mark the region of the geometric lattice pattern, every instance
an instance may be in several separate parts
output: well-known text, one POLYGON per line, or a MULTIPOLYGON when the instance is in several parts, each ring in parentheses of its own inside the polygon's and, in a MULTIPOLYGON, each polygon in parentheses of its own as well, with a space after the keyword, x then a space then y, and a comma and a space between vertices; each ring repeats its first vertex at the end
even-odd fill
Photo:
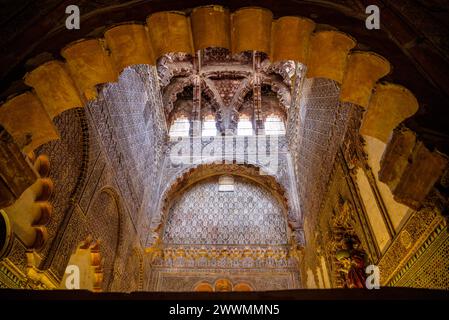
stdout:
POLYGON ((294 114, 290 120, 295 122, 299 132, 292 132, 289 148, 294 160, 302 211, 311 216, 317 215, 327 189, 329 176, 330 176, 338 149, 343 140, 350 112, 350 108, 346 105, 339 103, 340 88, 337 83, 328 79, 314 78, 312 79, 305 79, 301 93, 301 100, 292 109, 296 108, 300 110, 294 114))
POLYGON ((158 92, 157 79, 153 69, 145 65, 136 65, 123 71, 118 82, 107 84, 103 89, 98 100, 89 105, 89 111, 96 127, 103 150, 114 171, 120 192, 130 211, 132 220, 138 227, 138 232, 145 238, 147 225, 150 217, 144 217, 138 222, 138 215, 141 205, 147 206, 156 201, 150 197, 156 194, 158 172, 163 162, 163 152, 165 137, 165 119, 162 112, 160 96, 158 92))
MULTIPOLYGON (((83 132, 83 127, 85 119, 84 110, 80 108, 67 110, 60 114, 52 120, 60 133, 60 139, 43 145, 35 152, 38 154, 44 154, 49 156, 51 165, 50 177, 54 183, 54 191, 51 199, 51 203, 53 207, 53 214, 47 227, 49 239, 49 243, 53 241, 72 203, 72 199, 78 195, 73 194, 76 190, 78 181, 83 165, 82 161, 82 156, 85 140, 88 136, 87 132, 83 132)), ((51 246, 45 246, 41 254, 46 256, 51 246)))
POLYGON ((400 277, 391 283, 389 285, 396 286, 418 288, 449 289, 449 233, 446 225, 440 224, 429 238, 407 264, 402 272, 400 277))
POLYGON ((171 209, 169 215, 163 239, 164 244, 215 245, 280 245, 287 244, 287 228, 284 215, 280 206, 274 197, 265 190, 258 186, 236 178, 233 192, 218 192, 218 179, 214 179, 195 185, 183 195, 171 209))

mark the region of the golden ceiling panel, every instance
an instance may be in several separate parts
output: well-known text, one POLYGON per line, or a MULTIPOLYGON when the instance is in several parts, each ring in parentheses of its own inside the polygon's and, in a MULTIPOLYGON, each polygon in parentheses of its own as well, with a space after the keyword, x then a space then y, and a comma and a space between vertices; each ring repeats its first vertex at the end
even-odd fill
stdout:
POLYGON ((33 87, 51 119, 63 111, 84 104, 85 100, 91 100, 97 97, 97 85, 116 81, 119 73, 129 65, 146 64, 154 65, 157 59, 167 53, 178 52, 192 54, 196 50, 214 47, 232 48, 233 54, 245 51, 259 51, 271 56, 272 61, 293 60, 307 65, 307 77, 332 79, 342 85, 340 100, 367 108, 376 82, 391 71, 389 61, 374 53, 368 52, 349 52, 356 46, 356 41, 348 35, 339 31, 323 31, 313 32, 316 23, 306 18, 286 16, 273 21, 273 14, 267 9, 256 7, 241 8, 230 15, 229 10, 219 6, 202 6, 194 9, 189 16, 182 12, 168 11, 151 14, 146 20, 146 24, 132 23, 119 24, 108 29, 104 35, 105 39, 85 39, 74 42, 62 49, 61 54, 67 61, 65 66, 62 62, 53 61, 45 63, 26 75, 25 82, 33 87))

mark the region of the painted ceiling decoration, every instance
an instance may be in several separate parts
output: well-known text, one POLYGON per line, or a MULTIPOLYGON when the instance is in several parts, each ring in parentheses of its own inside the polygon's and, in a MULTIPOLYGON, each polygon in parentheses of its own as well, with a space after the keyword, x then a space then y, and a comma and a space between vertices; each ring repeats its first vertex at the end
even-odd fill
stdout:
POLYGON ((265 119, 268 115, 275 114, 286 121, 288 110, 291 106, 291 95, 292 79, 295 69, 294 61, 288 61, 272 64, 267 57, 245 53, 233 55, 226 48, 209 48, 202 51, 201 58, 201 64, 197 62, 195 67, 191 56, 181 53, 169 54, 160 59, 157 65, 167 122, 169 127, 178 116, 182 115, 190 119, 194 101, 194 90, 200 90, 201 107, 198 113, 202 119, 210 114, 215 118, 216 126, 220 133, 225 133, 228 129, 235 132, 240 114, 252 115, 253 87, 260 82, 261 94, 264 97, 260 112, 265 119), (255 69, 252 65, 255 60, 259 61, 260 68, 255 69), (256 75, 260 80, 256 80, 256 75))

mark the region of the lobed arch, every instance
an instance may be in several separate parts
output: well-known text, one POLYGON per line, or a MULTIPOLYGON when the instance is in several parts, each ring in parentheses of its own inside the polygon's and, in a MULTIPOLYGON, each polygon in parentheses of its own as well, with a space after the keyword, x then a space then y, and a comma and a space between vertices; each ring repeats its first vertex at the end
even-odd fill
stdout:
POLYGON ((157 60, 156 66, 158 70, 158 76, 160 81, 161 87, 165 87, 170 83, 173 78, 178 77, 187 77, 192 74, 193 64, 190 60, 189 57, 191 56, 183 53, 171 53, 165 55, 161 57, 157 60), (188 58, 189 60, 183 61, 188 58))
MULTIPOLYGON (((194 75, 189 76, 184 78, 179 78, 174 80, 168 85, 166 87, 164 91, 163 96, 164 109, 169 123, 171 123, 176 117, 174 116, 177 112, 175 105, 175 103, 177 100, 177 95, 183 92, 184 88, 194 85, 194 75)), ((210 102, 210 106, 215 113, 219 110, 219 106, 223 104, 215 86, 207 79, 202 79, 201 84, 203 88, 202 95, 208 98, 210 102)))
MULTIPOLYGON (((271 74, 267 76, 262 76, 261 85, 266 85, 270 86, 272 91, 275 93, 283 112, 287 113, 287 111, 291 105, 291 95, 290 90, 286 84, 278 79, 275 74, 271 74)), ((247 79, 242 82, 242 84, 234 96, 232 104, 237 112, 241 110, 245 102, 245 98, 251 91, 252 93, 253 83, 251 79, 247 79)))
MULTIPOLYGON (((341 87, 339 101, 343 106, 355 105, 364 111, 363 124, 364 134, 384 141, 388 138, 387 151, 393 148, 389 140, 402 139, 393 134, 402 123, 419 109, 419 104, 412 92, 400 85, 381 82, 383 78, 391 73, 392 68, 388 60, 373 52, 354 50, 356 42, 351 36, 337 30, 319 30, 311 19, 295 16, 286 16, 274 19, 270 10, 258 7, 245 7, 232 12, 222 6, 208 5, 193 9, 189 14, 175 11, 156 12, 147 17, 146 23, 127 22, 115 25, 106 30, 102 38, 81 39, 66 46, 60 51, 64 61, 56 60, 48 61, 25 75, 25 83, 33 89, 11 97, 0 106, 0 123, 12 136, 24 153, 29 153, 41 145, 59 138, 59 134, 51 119, 65 110, 87 105, 89 101, 96 99, 100 84, 117 81, 118 75, 128 66, 139 64, 156 65, 156 60, 168 54, 181 53, 192 55, 199 50, 214 47, 229 49, 233 54, 251 51, 261 52, 268 56, 272 63, 291 61, 304 66, 300 75, 307 78, 322 78, 334 80, 341 87)), ((384 161, 381 166, 385 167, 397 161, 394 152, 385 152, 392 161, 384 161)), ((425 181, 427 191, 434 183, 436 177, 430 177, 425 181)), ((440 156, 427 148, 423 152, 433 158, 440 156)), ((399 179, 406 180, 407 169, 398 173, 399 179)), ((411 153, 420 151, 411 147, 411 153)), ((442 174, 439 168, 434 175, 442 174)), ((423 158, 416 158, 417 164, 423 158)), ((406 197, 416 198, 413 194, 406 197)), ((389 188, 394 189, 394 182, 389 188)), ((392 181, 384 179, 387 184, 392 181)))
POLYGON ((268 76, 270 77, 264 77, 262 80, 262 85, 268 85, 271 89, 276 95, 276 96, 279 101, 280 105, 283 109, 284 112, 287 113, 287 111, 291 106, 291 95, 289 87, 282 81, 280 81, 273 75, 268 76))
POLYGON ((169 115, 173 112, 175 108, 174 103, 176 102, 178 94, 182 93, 185 88, 193 85, 193 78, 194 77, 190 76, 186 78, 180 78, 176 79, 166 87, 164 91, 162 100, 163 100, 165 115, 169 115))
MULTIPOLYGON (((306 77, 319 77, 331 79, 341 84, 340 101, 353 103, 367 110, 378 110, 383 103, 370 103, 378 100, 383 101, 386 96, 393 96, 389 105, 396 110, 398 123, 410 116, 410 112, 402 113, 401 105, 404 99, 414 100, 413 94, 402 86, 399 92, 392 86, 386 86, 382 92, 395 92, 394 96, 379 94, 375 84, 391 71, 390 63, 384 58, 372 52, 351 51, 357 43, 354 39, 342 32, 332 30, 314 31, 315 23, 307 18, 289 16, 273 19, 272 11, 257 7, 244 7, 232 13, 222 6, 209 5, 193 9, 189 16, 182 12, 169 11, 153 13, 146 19, 146 23, 125 22, 107 29, 102 39, 82 39, 71 43, 60 51, 65 62, 55 60, 45 63, 25 75, 25 83, 34 90, 9 98, 0 108, 0 122, 22 146, 25 152, 31 152, 40 145, 58 138, 58 132, 50 120, 65 110, 82 106, 97 97, 96 85, 116 81, 119 74, 125 67, 136 64, 155 65, 157 59, 169 53, 178 52, 192 54, 196 51, 210 47, 221 47, 229 49, 234 53, 254 50, 266 53, 273 62, 292 60, 307 66, 306 77), (30 113, 34 114, 30 122, 17 121, 30 113)), ((375 120, 369 117, 365 120, 385 135, 392 133, 382 125, 390 122, 388 114, 373 111, 376 115, 375 120)), ((410 107, 413 114, 419 108, 417 103, 410 107)))

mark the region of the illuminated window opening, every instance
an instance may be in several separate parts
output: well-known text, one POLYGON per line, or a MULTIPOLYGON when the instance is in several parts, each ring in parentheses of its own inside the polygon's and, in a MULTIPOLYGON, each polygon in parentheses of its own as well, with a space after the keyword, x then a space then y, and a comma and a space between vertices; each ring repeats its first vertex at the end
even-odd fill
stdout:
POLYGON ((171 126, 170 129, 169 133, 170 137, 185 137, 189 136, 190 126, 190 122, 188 118, 183 116, 175 120, 171 126))
POLYGON ((215 118, 213 115, 209 115, 204 118, 202 129, 202 136, 216 136, 217 132, 215 118))
POLYGON ((265 123, 264 128, 265 126, 265 134, 268 135, 285 135, 285 127, 284 123, 280 117, 273 115, 267 117, 265 123))
POLYGON ((249 136, 253 135, 253 126, 249 116, 245 115, 241 115, 239 120, 237 128, 237 135, 242 136, 249 136))
POLYGON ((220 177, 219 178, 219 192, 233 192, 234 190, 234 180, 233 176, 222 176, 220 177))

